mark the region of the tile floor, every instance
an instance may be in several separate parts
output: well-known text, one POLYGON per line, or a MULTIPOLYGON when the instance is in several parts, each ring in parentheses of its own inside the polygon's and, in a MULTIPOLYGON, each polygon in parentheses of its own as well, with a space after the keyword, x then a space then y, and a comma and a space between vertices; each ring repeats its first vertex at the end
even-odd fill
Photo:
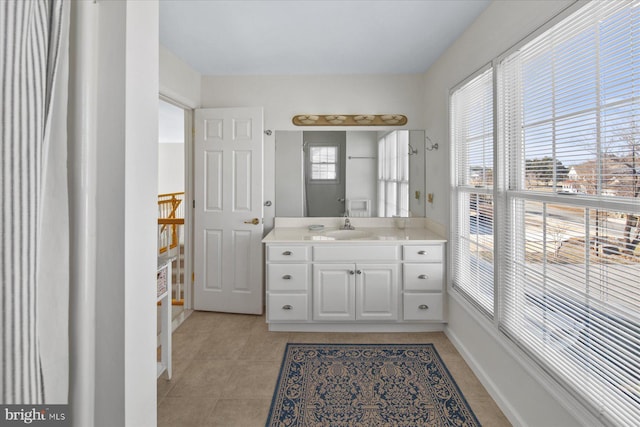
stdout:
POLYGON ((158 426, 176 427, 205 426, 244 427, 265 426, 285 347, 287 342, 376 343, 433 343, 482 425, 496 427, 511 425, 451 343, 443 333, 319 333, 269 332, 263 316, 257 316, 202 312, 195 312, 173 333, 173 377, 168 381, 165 373, 157 381, 158 407, 158 426))

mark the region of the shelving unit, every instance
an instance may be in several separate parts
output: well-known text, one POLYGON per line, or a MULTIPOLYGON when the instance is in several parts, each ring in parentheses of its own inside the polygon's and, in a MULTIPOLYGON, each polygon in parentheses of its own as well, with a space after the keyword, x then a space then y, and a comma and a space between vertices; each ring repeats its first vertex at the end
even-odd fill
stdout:
POLYGON ((157 364, 157 378, 166 370, 169 380, 172 374, 171 345, 172 320, 171 311, 172 301, 171 302, 172 289, 172 276, 171 265, 174 257, 168 257, 164 258, 158 258, 157 273, 157 300, 160 304, 160 333, 161 359, 157 364))

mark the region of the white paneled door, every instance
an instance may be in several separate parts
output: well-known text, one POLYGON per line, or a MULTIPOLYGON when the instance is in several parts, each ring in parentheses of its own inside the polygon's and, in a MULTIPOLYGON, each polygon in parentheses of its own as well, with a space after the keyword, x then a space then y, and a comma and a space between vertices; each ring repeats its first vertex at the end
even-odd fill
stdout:
POLYGON ((194 177, 195 203, 194 220, 194 309, 200 310, 255 314, 261 314, 263 310, 262 266, 263 262, 261 238, 263 233, 262 215, 263 211, 262 193, 263 161, 263 108, 216 108, 196 110, 195 122, 194 177))

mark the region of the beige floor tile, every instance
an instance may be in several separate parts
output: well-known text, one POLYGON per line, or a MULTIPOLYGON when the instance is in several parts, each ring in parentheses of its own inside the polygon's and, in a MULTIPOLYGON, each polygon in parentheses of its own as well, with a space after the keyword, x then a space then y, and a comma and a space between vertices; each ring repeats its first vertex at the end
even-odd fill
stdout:
POLYGON ((246 345, 250 336, 250 331, 237 331, 220 329, 205 335, 203 343, 194 356, 194 359, 203 360, 237 360, 240 356, 242 352, 242 348, 246 345))
POLYGON ((235 361, 215 360, 193 360, 187 368, 182 376, 177 380, 175 385, 168 392, 167 397, 197 397, 218 398, 222 393, 236 365, 235 361))
POLYGON ((278 362, 282 361, 286 345, 290 336, 286 333, 266 333, 262 334, 252 334, 247 341, 241 348, 238 360, 263 361, 274 361, 278 362))
POLYGON ((228 381, 221 397, 225 399, 267 399, 272 398, 281 364, 280 362, 267 362, 239 361, 235 366, 232 374, 228 381))
POLYGON ((209 415, 209 422, 207 425, 213 427, 239 427, 262 426, 265 424, 269 411, 271 399, 219 399, 214 409, 209 415))
POLYGON ((186 398, 166 397, 158 404, 158 427, 200 427, 206 425, 208 415, 215 406, 217 399, 197 398, 190 397, 186 398))
POLYGON ((165 397, 171 389, 176 385, 178 381, 185 373, 187 368, 192 361, 187 359, 178 359, 172 361, 172 377, 169 381, 166 371, 157 379, 157 390, 158 402, 163 397, 165 397))
POLYGON ((206 312, 198 311, 194 311, 174 332, 174 336, 183 334, 192 335, 206 334, 216 329, 222 320, 226 318, 227 315, 223 313, 206 312))
POLYGON ((491 397, 487 394, 483 397, 473 398, 471 401, 467 400, 477 418, 481 425, 495 427, 506 427, 511 426, 511 424, 498 407, 491 397))
POLYGON ((197 335, 180 334, 174 333, 172 336, 172 357, 173 361, 182 359, 189 360, 193 359, 205 342, 206 338, 207 337, 201 334, 197 335))
POLYGON ((279 372, 286 342, 305 343, 433 343, 440 356, 480 421, 483 425, 500 427, 509 425, 508 421, 444 333, 324 333, 270 332, 263 316, 202 312, 195 312, 173 333, 174 378, 168 382, 163 375, 158 381, 158 426, 237 426, 248 427, 264 425, 279 372))

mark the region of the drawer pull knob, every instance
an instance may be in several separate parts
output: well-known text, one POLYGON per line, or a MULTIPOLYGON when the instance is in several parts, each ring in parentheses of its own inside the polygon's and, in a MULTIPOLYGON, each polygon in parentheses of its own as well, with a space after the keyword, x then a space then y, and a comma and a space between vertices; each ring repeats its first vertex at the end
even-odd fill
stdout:
POLYGON ((288 305, 285 305, 281 308, 284 310, 292 310, 293 307, 292 306, 287 304, 288 305))
POLYGON ((418 251, 418 254, 421 255, 425 255, 426 253, 426 251, 425 250, 422 250, 418 251))
POLYGON ((290 275, 284 275, 282 278, 285 280, 289 280, 293 277, 290 275))
POLYGON ((356 273, 358 274, 362 274, 362 271, 361 270, 357 270, 356 273))
POLYGON ((349 270, 349 274, 352 275, 356 274, 355 273, 353 270, 349 270))
POLYGON ((292 252, 290 251, 286 251, 281 254, 287 256, 293 255, 292 254, 292 252))
POLYGON ((422 304, 417 307, 421 310, 427 310, 429 308, 428 305, 424 304, 422 304))
POLYGON ((422 274, 417 277, 420 279, 429 279, 429 276, 424 274, 422 274))

